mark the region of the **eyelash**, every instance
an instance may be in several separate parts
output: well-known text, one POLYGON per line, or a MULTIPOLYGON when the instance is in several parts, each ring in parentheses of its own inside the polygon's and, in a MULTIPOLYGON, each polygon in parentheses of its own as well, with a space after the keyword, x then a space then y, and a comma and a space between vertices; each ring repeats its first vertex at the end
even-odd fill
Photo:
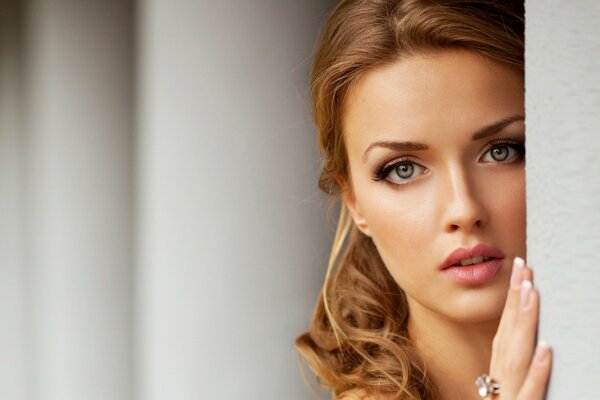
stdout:
MULTIPOLYGON (((387 179, 391 171, 400 165, 405 164, 416 164, 423 168, 426 168, 415 162, 409 157, 401 157, 391 162, 386 163, 379 167, 377 167, 373 173, 373 181, 382 181, 395 187, 404 185, 415 179, 413 178, 406 179, 406 183, 398 183, 392 182, 387 179)), ((484 155, 497 146, 501 146, 502 145, 510 147, 518 152, 517 156, 510 161, 505 162, 501 161, 495 162, 498 164, 510 164, 525 156, 525 147, 522 142, 506 139, 500 139, 490 143, 490 145, 484 155)))

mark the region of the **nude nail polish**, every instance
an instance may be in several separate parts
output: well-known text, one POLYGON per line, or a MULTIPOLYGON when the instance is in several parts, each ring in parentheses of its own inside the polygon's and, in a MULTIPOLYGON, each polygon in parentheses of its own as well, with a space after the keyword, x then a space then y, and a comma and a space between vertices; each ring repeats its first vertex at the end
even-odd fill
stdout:
POLYGON ((534 356, 534 361, 541 364, 545 362, 547 358, 548 354, 548 350, 549 346, 548 345, 544 340, 540 340, 536 348, 534 356))
POLYGON ((519 267, 524 267, 525 263, 524 259, 520 257, 515 257, 513 262, 514 266, 519 267))
POLYGON ((513 262, 513 266, 511 278, 511 287, 515 289, 519 288, 521 284, 522 274, 524 264, 524 260, 522 258, 516 257, 515 258, 513 262))
POLYGON ((526 310, 529 306, 531 298, 531 293, 533 285, 531 281, 527 280, 523 280, 521 284, 520 301, 521 310, 526 310))

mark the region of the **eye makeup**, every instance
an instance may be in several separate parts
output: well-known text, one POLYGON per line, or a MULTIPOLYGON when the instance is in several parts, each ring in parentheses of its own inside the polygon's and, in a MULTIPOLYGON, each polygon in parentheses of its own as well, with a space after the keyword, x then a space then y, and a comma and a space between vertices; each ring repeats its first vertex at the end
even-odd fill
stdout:
MULTIPOLYGON (((492 141, 488 145, 485 152, 478 160, 485 164, 512 164, 521 161, 525 155, 525 148, 524 141, 520 140, 510 139, 505 138, 492 141), (507 147, 516 152, 514 156, 506 160, 497 161, 481 161, 483 157, 493 149, 507 147)), ((394 170, 403 165, 412 167, 412 170, 421 169, 424 171, 418 175, 425 175, 429 171, 427 168, 415 161, 415 158, 409 155, 405 155, 393 159, 393 160, 381 163, 374 168, 371 173, 373 181, 385 183, 390 185, 395 188, 408 184, 417 179, 416 177, 403 178, 399 176, 395 179, 406 182, 401 183, 395 182, 390 179, 390 175, 394 170)))
MULTIPOLYGON (((402 165, 417 165, 423 168, 426 168, 421 165, 417 163, 410 157, 403 156, 392 161, 384 164, 375 168, 373 172, 373 180, 380 181, 387 180, 390 172, 402 165)), ((391 182, 390 183, 397 185, 399 185, 391 182)))
MULTIPOLYGON (((525 156, 525 147, 524 142, 510 139, 500 139, 490 142, 489 146, 484 155, 488 153, 491 149, 499 147, 509 147, 517 152, 517 158, 521 158, 525 156)), ((497 163, 509 163, 512 161, 501 161, 497 161, 497 163)))

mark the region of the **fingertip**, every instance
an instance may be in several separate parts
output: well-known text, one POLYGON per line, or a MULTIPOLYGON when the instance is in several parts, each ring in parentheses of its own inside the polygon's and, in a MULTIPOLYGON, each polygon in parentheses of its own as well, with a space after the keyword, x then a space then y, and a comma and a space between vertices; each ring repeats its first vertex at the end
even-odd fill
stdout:
POLYGON ((519 289, 523 278, 523 268, 520 268, 515 265, 512 269, 511 274, 510 281, 510 285, 512 289, 519 289))
POLYGON ((513 261, 513 265, 516 267, 520 267, 520 268, 524 267, 525 263, 524 259, 520 257, 516 256, 513 261))
POLYGON ((522 274, 523 278, 521 279, 526 280, 528 280, 532 282, 533 282, 533 272, 530 268, 526 267, 524 267, 522 274))
POLYGON ((551 350, 549 344, 544 340, 540 340, 537 345, 534 355, 534 362, 539 365, 546 365, 550 361, 551 355, 551 350))

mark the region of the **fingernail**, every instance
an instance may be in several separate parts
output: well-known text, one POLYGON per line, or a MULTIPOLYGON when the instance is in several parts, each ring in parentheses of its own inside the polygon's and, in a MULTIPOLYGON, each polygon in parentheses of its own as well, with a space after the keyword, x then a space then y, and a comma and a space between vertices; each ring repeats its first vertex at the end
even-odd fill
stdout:
POLYGON ((549 352, 548 351, 549 346, 548 345, 544 340, 540 340, 538 343, 534 356, 534 361, 537 363, 543 363, 547 360, 549 352))
POLYGON ((524 259, 520 257, 515 257, 514 260, 514 266, 520 267, 524 267, 525 263, 524 259))
POLYGON ((511 287, 517 290, 520 286, 522 277, 522 272, 524 264, 524 260, 523 259, 519 257, 515 257, 514 261, 513 262, 513 266, 511 278, 511 287))
POLYGON ((521 308, 522 310, 526 310, 528 307, 530 302, 531 296, 532 282, 528 280, 524 280, 521 284, 520 300, 521 308))

